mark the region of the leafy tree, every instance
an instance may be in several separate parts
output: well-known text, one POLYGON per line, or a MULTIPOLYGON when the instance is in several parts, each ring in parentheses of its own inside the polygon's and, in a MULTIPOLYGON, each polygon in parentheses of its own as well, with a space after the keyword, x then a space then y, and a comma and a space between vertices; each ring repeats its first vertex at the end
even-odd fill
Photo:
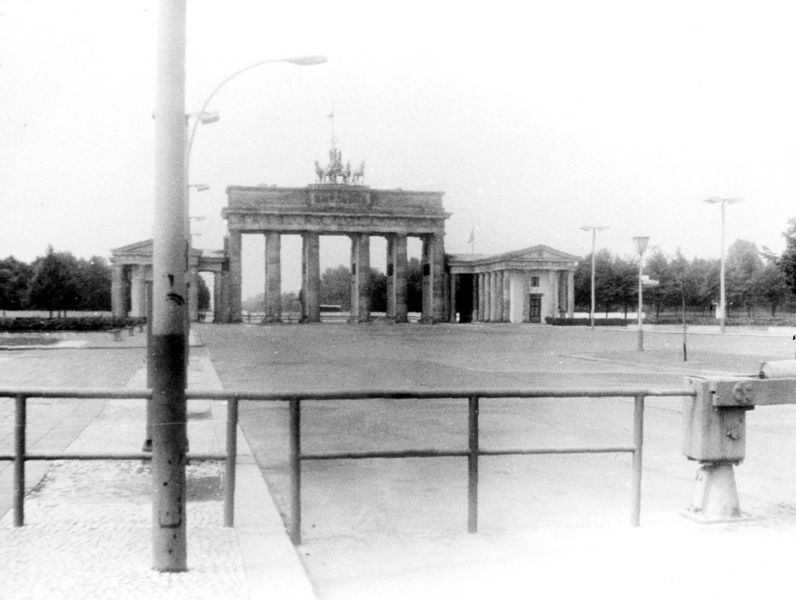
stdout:
POLYGON ((409 259, 407 266, 407 310, 410 312, 422 312, 422 268, 419 259, 413 257, 409 259))
POLYGON ((51 318, 53 311, 63 312, 65 317, 67 310, 77 308, 79 304, 80 294, 77 259, 70 253, 56 253, 50 245, 44 257, 38 257, 33 264, 33 276, 30 282, 28 291, 29 303, 32 308, 49 311, 51 318))
POLYGON ((351 275, 350 269, 342 264, 334 268, 328 268, 321 274, 320 287, 320 303, 324 304, 339 305, 344 312, 350 310, 350 297, 351 275))
POLYGON ((654 247, 646 261, 645 270, 646 274, 651 278, 659 281, 659 285, 654 287, 648 288, 644 291, 644 297, 647 302, 653 305, 656 313, 656 317, 659 317, 661 309, 665 306, 672 306, 674 296, 679 294, 677 283, 672 275, 672 271, 669 259, 659 247, 654 247))
POLYGON ((796 294, 796 218, 791 218, 788 222, 786 229, 782 234, 786 241, 786 246, 778 262, 779 267, 784 274, 786 283, 792 292, 796 294))
POLYGON ((0 309, 5 317, 5 310, 19 310, 25 308, 27 303, 27 290, 32 273, 30 266, 23 262, 19 261, 12 256, 10 256, 0 261, 0 309))
POLYGON ((762 269, 757 274, 752 283, 752 287, 756 298, 760 301, 765 302, 770 308, 772 317, 775 317, 777 308, 786 302, 791 295, 791 291, 787 284, 785 276, 777 262, 772 260, 768 260, 762 269))
POLYGON ((377 269, 371 268, 370 283, 370 309, 375 312, 385 312, 387 301, 387 275, 377 269))
POLYGON ((729 305, 745 306, 750 317, 751 310, 756 298, 754 282, 764 265, 759 251, 753 242, 738 239, 728 249, 725 266, 727 297, 729 305))
POLYGON ((77 262, 77 271, 75 275, 78 282, 79 295, 77 307, 82 310, 103 311, 111 310, 111 284, 112 276, 111 267, 103 257, 93 256, 87 261, 80 258, 77 262))

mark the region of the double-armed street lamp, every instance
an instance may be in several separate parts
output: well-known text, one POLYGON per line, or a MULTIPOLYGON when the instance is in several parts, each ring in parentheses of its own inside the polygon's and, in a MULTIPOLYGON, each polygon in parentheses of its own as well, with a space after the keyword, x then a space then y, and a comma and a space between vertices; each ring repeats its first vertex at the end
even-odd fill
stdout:
POLYGON ((595 326, 595 314, 596 310, 595 301, 595 262, 596 240, 596 235, 597 231, 601 231, 607 229, 607 226, 581 226, 581 230, 592 232, 591 272, 591 293, 590 316, 590 326, 593 330, 595 326))
POLYGON ((635 248, 639 256, 638 298, 638 312, 637 316, 638 326, 638 343, 637 347, 638 351, 644 351, 643 340, 642 318, 643 298, 643 255, 646 250, 650 238, 646 236, 638 236, 633 238, 635 248))
POLYGON ((728 198, 710 197, 704 201, 710 204, 720 204, 721 224, 721 248, 720 271, 720 292, 719 313, 720 331, 723 335, 725 331, 726 308, 725 271, 725 206, 728 204, 733 204, 741 201, 741 198, 728 198))

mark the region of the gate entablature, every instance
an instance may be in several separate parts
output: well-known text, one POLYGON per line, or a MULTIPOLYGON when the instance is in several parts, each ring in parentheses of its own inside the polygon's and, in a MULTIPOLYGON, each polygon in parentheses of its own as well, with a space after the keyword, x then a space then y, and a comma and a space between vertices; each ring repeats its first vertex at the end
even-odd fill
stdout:
POLYGON ((313 231, 327 235, 361 233, 377 235, 393 233, 412 235, 444 234, 444 222, 451 214, 444 211, 442 202, 443 192, 392 190, 380 190, 358 185, 332 184, 312 184, 302 188, 290 188, 231 186, 227 188, 228 204, 222 211, 222 216, 227 220, 229 231, 254 232, 276 231, 285 232, 298 232, 313 231))

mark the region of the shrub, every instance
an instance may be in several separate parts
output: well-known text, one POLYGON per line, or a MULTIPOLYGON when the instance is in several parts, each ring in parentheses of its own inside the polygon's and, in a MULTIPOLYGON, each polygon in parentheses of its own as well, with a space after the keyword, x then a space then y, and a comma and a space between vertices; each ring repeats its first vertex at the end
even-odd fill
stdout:
MULTIPOLYGON (((563 326, 589 326, 592 321, 588 318, 568 318, 546 317, 546 323, 550 325, 563 326)), ((633 320, 620 318, 601 318, 599 319, 595 319, 595 326, 626 326, 634 322, 633 320)))
POLYGON ((77 317, 55 318, 51 319, 31 317, 0 318, 0 331, 12 332, 35 331, 104 331, 145 324, 146 318, 142 317, 132 317, 124 318, 100 316, 101 317, 77 317))

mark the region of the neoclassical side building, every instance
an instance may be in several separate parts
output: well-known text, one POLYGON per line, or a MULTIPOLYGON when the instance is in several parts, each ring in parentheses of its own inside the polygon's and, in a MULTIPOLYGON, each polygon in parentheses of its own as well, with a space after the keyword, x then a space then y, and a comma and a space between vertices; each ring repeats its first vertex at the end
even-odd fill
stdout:
MULTIPOLYGON (((113 249, 110 261, 112 266, 112 311, 114 316, 123 317, 129 316, 142 317, 147 315, 147 297, 151 290, 153 243, 151 239, 113 249)), ((226 252, 222 250, 211 251, 192 249, 189 254, 188 288, 189 294, 189 318, 194 321, 198 319, 198 277, 200 272, 211 272, 214 277, 213 302, 214 310, 213 322, 232 322, 229 307, 228 272, 228 261, 226 252)))
POLYGON ((543 245, 496 255, 447 255, 446 268, 449 278, 449 316, 451 321, 472 322, 544 323, 544 317, 574 316, 574 274, 578 261, 577 257, 543 245))

